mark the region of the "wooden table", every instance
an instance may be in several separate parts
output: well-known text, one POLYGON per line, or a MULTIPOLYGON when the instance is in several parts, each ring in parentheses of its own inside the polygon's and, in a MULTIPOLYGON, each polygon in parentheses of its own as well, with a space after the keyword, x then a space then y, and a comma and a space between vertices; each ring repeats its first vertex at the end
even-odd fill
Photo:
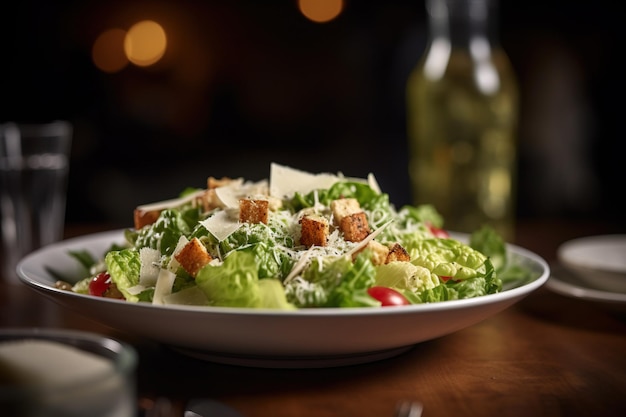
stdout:
MULTIPOLYGON (((424 404, 424 417, 476 416, 626 416, 626 309, 621 305, 611 305, 568 298, 541 288, 514 306, 478 324, 444 337, 417 345, 410 351, 390 359, 367 364, 323 369, 269 369, 240 367, 206 362, 184 356, 148 340, 116 331, 91 321, 59 306, 20 284, 3 286, 0 296, 0 327, 30 326, 71 328, 103 333, 130 343, 138 350, 140 361, 137 374, 137 389, 140 398, 170 397, 180 408, 189 398, 202 397, 217 399, 237 409, 246 417, 350 417, 391 417, 396 403, 404 399, 416 399, 424 404)), ((520 227, 516 242, 553 262, 557 245, 565 239, 589 234, 619 231, 605 226, 551 222, 533 222, 520 227)), ((68 236, 94 231, 80 227, 68 230, 68 236)), ((371 329, 384 337, 386 329, 371 329)))

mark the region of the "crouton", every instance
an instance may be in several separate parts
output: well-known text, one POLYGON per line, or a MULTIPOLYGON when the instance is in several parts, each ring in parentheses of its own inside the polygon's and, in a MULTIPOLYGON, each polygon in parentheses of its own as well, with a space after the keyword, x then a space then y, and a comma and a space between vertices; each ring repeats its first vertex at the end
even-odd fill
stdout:
POLYGON ((267 224, 269 215, 269 200, 245 199, 241 199, 239 202, 239 222, 256 223, 260 223, 267 224))
POLYGON ((359 242, 369 235, 370 231, 366 213, 362 212, 355 213, 342 218, 340 225, 340 229, 343 233, 345 240, 353 242, 359 242))
POLYGON ((389 263, 395 261, 402 261, 406 262, 410 261, 410 256, 406 250, 400 244, 396 243, 389 248, 389 251, 385 261, 385 263, 389 263))
POLYGON ((216 208, 223 208, 223 203, 219 199, 216 194, 215 189, 208 189, 199 197, 200 203, 205 213, 216 208))
POLYGON ((134 226, 136 230, 140 230, 142 228, 147 225, 152 224, 157 220, 162 210, 145 210, 137 208, 134 211, 134 226))
POLYGON ((176 254, 174 255, 175 259, 179 262, 182 268, 194 278, 201 269, 213 259, 211 255, 207 251, 205 247, 198 238, 193 238, 176 254))
POLYGON ((207 182, 207 188, 205 192, 201 194, 198 199, 204 211, 207 212, 216 208, 224 208, 224 204, 218 197, 216 193, 215 189, 227 185, 234 180, 230 178, 226 177, 222 177, 221 179, 217 179, 213 177, 208 177, 207 182))
POLYGON ((306 215, 300 220, 301 228, 301 234, 300 243, 306 247, 317 246, 326 246, 329 233, 329 227, 328 220, 323 217, 315 215, 306 215))
POLYGON ((234 180, 228 177, 222 177, 221 179, 217 179, 213 177, 208 177, 207 182, 207 189, 211 190, 228 184, 234 180))
POLYGON ((335 224, 340 225, 343 218, 356 213, 362 212, 358 200, 351 198, 343 198, 341 199, 333 200, 330 205, 331 211, 332 211, 335 224))

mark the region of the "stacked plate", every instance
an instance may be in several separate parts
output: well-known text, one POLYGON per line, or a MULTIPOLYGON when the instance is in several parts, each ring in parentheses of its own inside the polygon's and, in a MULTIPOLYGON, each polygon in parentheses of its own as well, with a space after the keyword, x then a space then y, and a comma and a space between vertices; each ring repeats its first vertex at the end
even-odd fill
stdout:
POLYGON ((560 264, 546 284, 548 288, 563 295, 591 300, 618 303, 626 303, 626 235, 619 234, 586 237, 567 241, 560 246, 557 253, 557 257, 560 264))

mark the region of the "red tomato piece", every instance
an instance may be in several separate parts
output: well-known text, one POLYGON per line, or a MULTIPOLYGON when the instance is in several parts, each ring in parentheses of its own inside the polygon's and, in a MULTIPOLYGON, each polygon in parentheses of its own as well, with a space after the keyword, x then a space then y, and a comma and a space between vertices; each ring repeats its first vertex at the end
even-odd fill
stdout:
POLYGON ((375 286, 368 289, 368 294, 375 299, 381 302, 381 306, 390 306, 409 305, 411 304, 405 296, 399 292, 393 289, 388 287, 379 286, 375 286))
POLYGON ((111 282, 110 275, 105 272, 101 272, 92 278, 89 284, 89 294, 96 296, 104 296, 105 292, 110 288, 111 282))
POLYGON ((429 223, 427 225, 429 229, 434 236, 438 238, 448 238, 450 237, 447 231, 443 229, 436 227, 429 223))

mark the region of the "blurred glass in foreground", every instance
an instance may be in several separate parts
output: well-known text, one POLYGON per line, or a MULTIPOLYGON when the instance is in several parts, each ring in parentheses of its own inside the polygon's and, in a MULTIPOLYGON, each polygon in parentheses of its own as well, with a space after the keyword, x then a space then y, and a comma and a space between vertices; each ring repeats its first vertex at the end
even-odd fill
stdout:
POLYGON ((137 416, 136 393, 136 370, 138 362, 137 353, 133 347, 125 343, 93 333, 61 329, 5 328, 0 330, 0 409, 3 415, 14 417, 131 417, 137 416))
POLYGON ((409 166, 414 202, 433 204, 444 217, 446 229, 462 232, 471 232, 486 224, 492 225, 507 241, 514 238, 514 222, 516 154, 516 134, 518 118, 518 97, 517 82, 507 56, 497 41, 496 0, 427 0, 429 31, 429 41, 424 55, 409 77, 407 85, 408 136, 410 152, 409 166))
POLYGON ((73 127, 68 121, 56 121, 51 123, 35 124, 18 124, 10 122, 0 126, 0 203, 2 246, 0 277, 9 282, 17 282, 15 267, 22 257, 34 250, 62 239, 65 219, 67 180, 73 127))

